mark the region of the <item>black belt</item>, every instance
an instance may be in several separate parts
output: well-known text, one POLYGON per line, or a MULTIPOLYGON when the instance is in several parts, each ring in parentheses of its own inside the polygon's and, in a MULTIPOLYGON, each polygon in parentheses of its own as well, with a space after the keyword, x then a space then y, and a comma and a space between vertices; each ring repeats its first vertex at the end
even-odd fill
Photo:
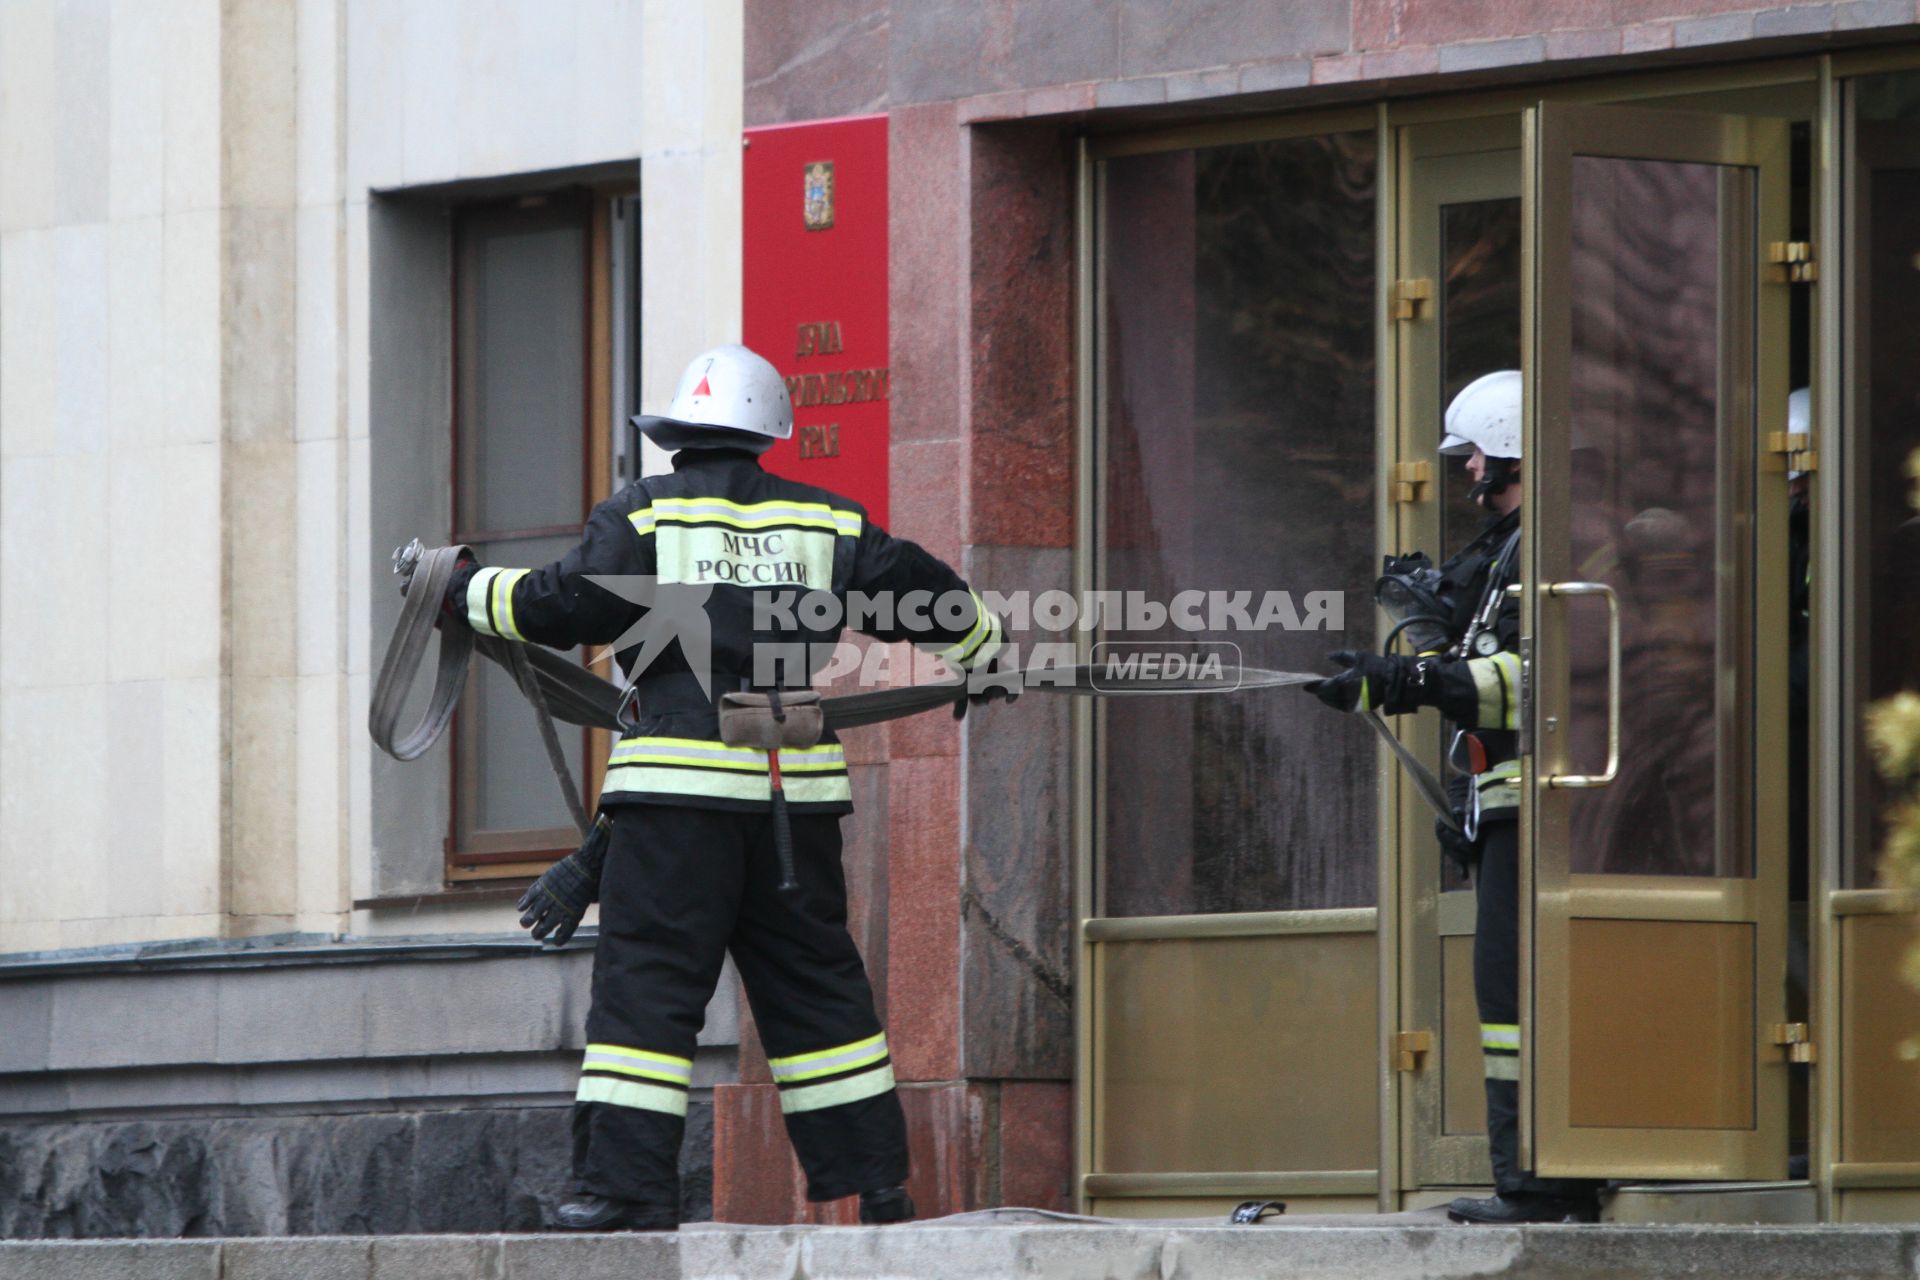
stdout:
MULTIPOLYGON (((717 712, 719 699, 723 693, 739 691, 769 692, 769 688, 753 684, 750 678, 723 673, 713 673, 708 690, 703 690, 692 673, 683 671, 642 677, 632 685, 622 703, 630 731, 635 719, 675 713, 702 712, 717 712)), ((781 693, 805 691, 782 688, 781 693)))

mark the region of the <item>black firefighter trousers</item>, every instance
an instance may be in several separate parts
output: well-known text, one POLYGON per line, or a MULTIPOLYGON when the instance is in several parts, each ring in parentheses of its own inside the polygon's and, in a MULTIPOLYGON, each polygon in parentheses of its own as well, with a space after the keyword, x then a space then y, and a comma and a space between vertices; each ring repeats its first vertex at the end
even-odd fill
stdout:
POLYGON ((780 1094, 786 1127, 816 1201, 904 1184, 909 1169, 905 1123, 865 969, 848 929, 839 816, 795 815, 791 820, 799 894, 781 894, 770 818, 764 814, 654 805, 613 806, 613 835, 603 876, 585 1059, 572 1120, 575 1178, 580 1191, 679 1210, 678 1162, 697 1035, 728 951, 734 956, 780 1094))
POLYGON ((1592 1193, 1600 1184, 1583 1180, 1538 1178, 1523 1168, 1520 1159, 1518 1064, 1519 1004, 1519 916, 1518 821, 1510 816, 1485 820, 1480 834, 1481 850, 1475 881, 1477 918, 1474 946, 1475 991, 1482 1025, 1488 1137, 1496 1191, 1503 1195, 1549 1195, 1575 1197, 1592 1193))

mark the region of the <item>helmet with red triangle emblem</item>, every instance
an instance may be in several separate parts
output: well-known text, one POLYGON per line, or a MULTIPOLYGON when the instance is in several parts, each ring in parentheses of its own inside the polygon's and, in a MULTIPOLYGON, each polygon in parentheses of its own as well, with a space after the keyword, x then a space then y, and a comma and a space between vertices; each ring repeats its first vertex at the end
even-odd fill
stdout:
POLYGON ((728 344, 703 352, 686 367, 666 415, 637 415, 631 421, 662 448, 733 448, 764 452, 776 440, 791 437, 794 416, 785 382, 770 362, 742 345, 728 344))

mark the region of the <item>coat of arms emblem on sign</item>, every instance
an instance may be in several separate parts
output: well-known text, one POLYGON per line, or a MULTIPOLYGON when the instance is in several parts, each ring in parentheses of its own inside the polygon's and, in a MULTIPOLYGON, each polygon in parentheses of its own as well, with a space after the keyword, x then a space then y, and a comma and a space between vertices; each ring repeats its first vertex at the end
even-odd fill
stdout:
POLYGON ((834 225, 834 166, 832 160, 809 163, 805 168, 803 213, 805 228, 810 231, 829 229, 834 225))

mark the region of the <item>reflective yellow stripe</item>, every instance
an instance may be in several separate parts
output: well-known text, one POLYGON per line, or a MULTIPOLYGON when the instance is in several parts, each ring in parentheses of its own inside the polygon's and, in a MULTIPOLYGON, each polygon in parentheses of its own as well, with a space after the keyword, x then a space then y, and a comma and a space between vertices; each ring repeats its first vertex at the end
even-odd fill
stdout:
POLYGON ((859 1041, 805 1054, 769 1059, 769 1067, 776 1081, 781 1082, 804 1079, 849 1070, 886 1056, 888 1051, 884 1032, 859 1041))
POLYGON ((584 1060, 583 1067, 599 1071, 611 1071, 623 1075, 655 1080, 686 1086, 690 1084, 690 1074, 681 1074, 666 1069, 635 1064, 598 1055, 588 1054, 584 1060))
MULTIPOLYGON (((647 793, 762 802, 771 801, 770 777, 764 773, 744 773, 721 770, 673 768, 645 765, 616 765, 609 767, 602 790, 607 793, 647 793)), ((814 777, 799 774, 783 777, 783 792, 792 804, 850 803, 851 799, 850 779, 844 774, 814 777)))
POLYGON ((588 1044, 582 1066, 657 1079, 685 1085, 690 1084, 693 1064, 688 1059, 620 1046, 601 1044, 588 1044))
POLYGON ((1512 652, 1502 652, 1486 658, 1471 658, 1468 663, 1475 685, 1478 699, 1476 728, 1517 730, 1519 718, 1519 655, 1512 652))
POLYGON ((973 627, 961 641, 941 651, 939 656, 963 670, 971 670, 989 661, 1000 648, 1002 642, 999 619, 989 611, 977 593, 969 591, 976 610, 976 621, 973 627))
MULTIPOLYGON (((744 762, 727 759, 712 759, 692 758, 683 752, 647 750, 617 753, 609 762, 614 765, 675 764, 693 767, 732 770, 737 772, 766 774, 770 771, 764 758, 758 762, 744 762)), ((838 755, 820 759, 800 758, 790 761, 782 751, 782 774, 834 772, 845 768, 844 757, 838 755)))
POLYGON ((1520 800, 1520 761, 1514 760, 1498 764, 1474 778, 1482 812, 1518 806, 1520 800))
POLYGON ((783 1113, 805 1112, 857 1101, 891 1091, 895 1085, 891 1064, 844 1079, 782 1091, 780 1097, 783 1113))
POLYGON ((607 1054, 669 1066, 674 1066, 690 1071, 693 1065, 692 1060, 682 1057, 605 1043, 588 1043, 585 1052, 607 1054))
POLYGON ((467 608, 469 625, 475 632, 493 637, 499 633, 494 628, 488 613, 488 604, 493 580, 503 571, 498 568, 481 568, 471 577, 467 590, 467 608))
POLYGON ((1520 1048, 1520 1029, 1518 1025, 1510 1024, 1482 1024, 1481 1029, 1482 1047, 1486 1048, 1516 1051, 1520 1048))
POLYGON ((1494 1080, 1519 1081, 1519 1062, 1516 1057, 1501 1055, 1488 1055, 1484 1058, 1485 1078, 1494 1080))
POLYGON ((655 499, 648 511, 630 516, 639 530, 643 514, 656 526, 660 520, 721 523, 741 528, 762 528, 778 526, 818 527, 848 536, 858 536, 863 526, 863 518, 858 511, 833 508, 823 503, 774 500, 750 504, 741 504, 714 497, 655 499))
POLYGON ((583 1075, 580 1080, 575 1099, 580 1102, 598 1102, 685 1117, 688 1105, 688 1094, 684 1091, 636 1081, 611 1079, 603 1076, 583 1075))
MULTIPOLYGON (((610 765, 645 764, 680 764, 699 768, 735 770, 765 774, 769 771, 766 752, 752 748, 730 747, 717 741, 657 736, 648 736, 623 740, 610 755, 610 765)), ((781 751, 782 772, 821 772, 845 768, 844 748, 837 744, 825 744, 807 748, 788 748, 781 751)))
POLYGON ((526 569, 500 570, 492 581, 491 595, 493 619, 499 626, 498 634, 505 638, 524 643, 526 638, 518 629, 514 617, 512 598, 514 587, 531 572, 526 569))

